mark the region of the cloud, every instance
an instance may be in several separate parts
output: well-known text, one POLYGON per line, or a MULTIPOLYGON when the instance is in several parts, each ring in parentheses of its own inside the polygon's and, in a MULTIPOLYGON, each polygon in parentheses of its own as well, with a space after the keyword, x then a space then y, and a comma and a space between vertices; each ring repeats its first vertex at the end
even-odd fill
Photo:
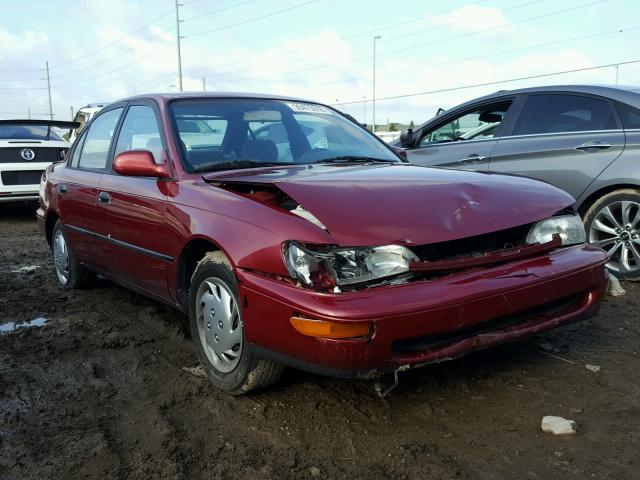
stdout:
POLYGON ((475 32, 488 29, 503 27, 507 26, 508 23, 501 9, 493 7, 484 7, 477 5, 467 5, 445 14, 438 15, 430 18, 429 22, 432 26, 439 27, 445 27, 450 26, 463 31, 475 32))

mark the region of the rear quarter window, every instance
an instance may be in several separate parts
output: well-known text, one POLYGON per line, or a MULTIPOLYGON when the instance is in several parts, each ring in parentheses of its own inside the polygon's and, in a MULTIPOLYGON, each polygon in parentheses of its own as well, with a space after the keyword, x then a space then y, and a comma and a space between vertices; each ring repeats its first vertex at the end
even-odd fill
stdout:
POLYGON ((535 94, 528 97, 514 129, 513 135, 521 135, 555 133, 605 130, 609 130, 618 128, 614 112, 608 100, 579 95, 551 94, 535 94))
POLYGON ((631 106, 623 103, 617 103, 617 107, 624 129, 640 129, 640 109, 631 106))

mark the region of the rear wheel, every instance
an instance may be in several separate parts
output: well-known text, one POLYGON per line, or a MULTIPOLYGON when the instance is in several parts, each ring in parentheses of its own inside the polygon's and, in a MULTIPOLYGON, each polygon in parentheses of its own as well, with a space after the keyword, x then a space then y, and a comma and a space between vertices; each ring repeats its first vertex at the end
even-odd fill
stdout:
POLYGON ((589 209, 584 218, 585 229, 589 243, 603 248, 607 253, 609 260, 607 267, 613 274, 620 278, 633 281, 640 280, 640 192, 632 189, 616 190, 598 199, 589 209))
POLYGON ((279 379, 284 369, 280 364, 254 358, 250 348, 244 337, 244 327, 236 279, 229 262, 221 252, 210 252, 200 261, 192 277, 189 293, 189 315, 191 335, 201 363, 211 382, 217 387, 233 395, 240 395, 275 382, 279 379))
POLYGON ((62 223, 59 219, 54 226, 52 234, 52 253, 54 262, 56 277, 60 286, 66 289, 77 289, 84 288, 90 285, 95 276, 92 272, 87 271, 76 258, 68 243, 64 232, 62 223))

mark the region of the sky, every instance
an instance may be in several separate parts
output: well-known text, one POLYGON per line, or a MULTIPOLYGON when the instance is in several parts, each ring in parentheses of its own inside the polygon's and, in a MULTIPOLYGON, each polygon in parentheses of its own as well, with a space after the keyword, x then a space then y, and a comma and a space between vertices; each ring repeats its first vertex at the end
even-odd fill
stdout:
MULTIPOLYGON (((184 91, 202 91, 204 82, 207 90, 284 94, 332 104, 365 123, 372 124, 375 43, 376 124, 394 122, 419 124, 433 116, 438 108, 447 108, 494 91, 539 85, 585 83, 640 85, 640 9, 638 0, 512 0, 448 1, 406 0, 398 3, 374 0, 183 0, 179 9, 184 91)), ((53 114, 57 120, 70 120, 71 111, 93 102, 107 102, 142 93, 178 90, 175 1, 171 0, 21 0, 0 0, 0 118, 26 118, 29 110, 33 118, 47 118, 49 109, 45 62, 49 63, 53 114)))

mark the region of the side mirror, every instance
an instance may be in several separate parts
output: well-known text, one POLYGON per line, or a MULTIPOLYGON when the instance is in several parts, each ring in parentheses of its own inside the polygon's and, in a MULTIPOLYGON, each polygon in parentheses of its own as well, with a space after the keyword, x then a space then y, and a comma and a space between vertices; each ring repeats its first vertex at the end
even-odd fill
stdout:
POLYGON ((413 146, 413 130, 411 129, 406 129, 401 132, 400 137, 400 143, 403 148, 409 148, 413 146))
POLYGON ((147 150, 134 150, 121 153, 116 156, 114 163, 114 169, 116 173, 125 176, 151 177, 162 178, 172 178, 167 163, 159 165, 155 163, 152 153, 147 150))

